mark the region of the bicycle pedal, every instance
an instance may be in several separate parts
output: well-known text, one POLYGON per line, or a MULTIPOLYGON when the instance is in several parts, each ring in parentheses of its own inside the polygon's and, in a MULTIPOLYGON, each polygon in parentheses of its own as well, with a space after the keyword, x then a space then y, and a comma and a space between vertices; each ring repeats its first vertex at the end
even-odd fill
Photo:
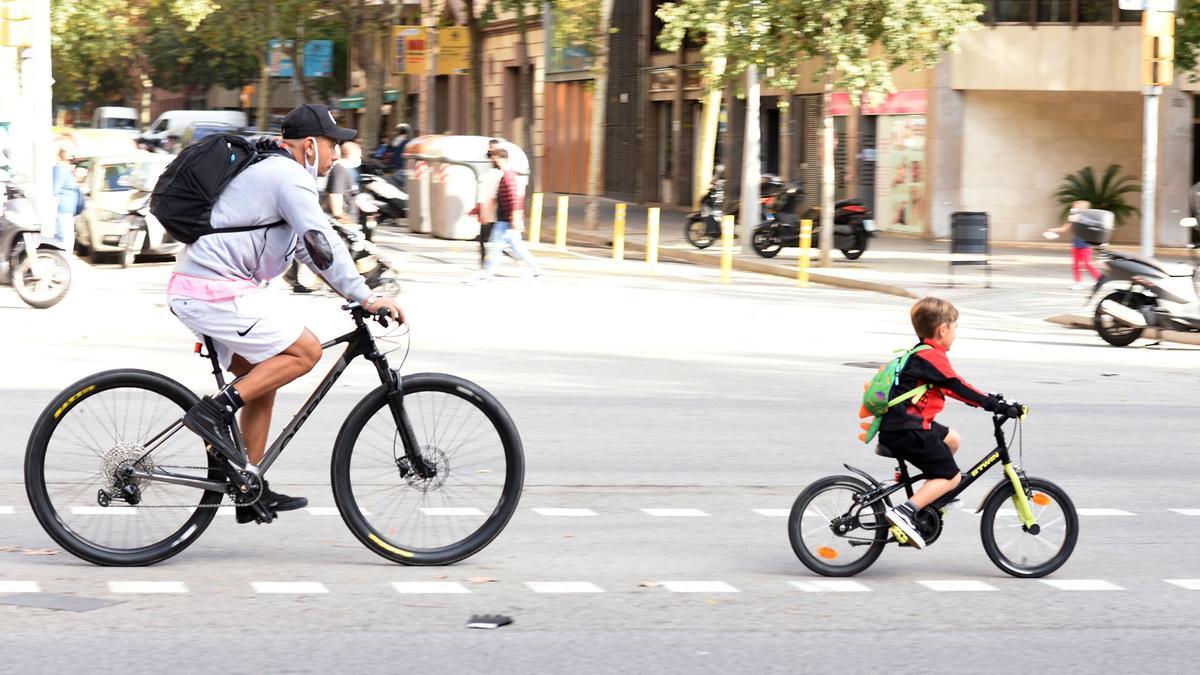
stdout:
POLYGON ((894 525, 889 529, 898 544, 903 545, 909 545, 909 540, 906 534, 897 526, 894 525))

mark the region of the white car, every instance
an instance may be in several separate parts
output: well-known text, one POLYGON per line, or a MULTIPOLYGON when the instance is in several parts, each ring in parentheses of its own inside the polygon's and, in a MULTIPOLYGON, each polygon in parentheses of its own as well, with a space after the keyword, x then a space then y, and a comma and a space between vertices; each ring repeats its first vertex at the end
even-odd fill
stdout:
MULTIPOLYGON (((84 210, 76 219, 76 247, 78 254, 89 255, 94 260, 105 255, 115 257, 126 252, 129 247, 132 220, 131 211, 142 205, 165 167, 174 157, 170 155, 151 153, 132 153, 125 155, 100 156, 81 161, 80 165, 87 168, 87 176, 81 188, 85 198, 84 210)), ((146 234, 133 254, 174 255, 183 249, 183 244, 174 240, 152 216, 146 216, 146 234)))

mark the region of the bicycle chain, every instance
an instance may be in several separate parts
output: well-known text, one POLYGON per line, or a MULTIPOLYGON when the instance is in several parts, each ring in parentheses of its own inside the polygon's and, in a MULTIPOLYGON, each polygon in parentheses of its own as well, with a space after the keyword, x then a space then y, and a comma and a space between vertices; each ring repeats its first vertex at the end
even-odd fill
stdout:
MULTIPOLYGON (((214 504, 155 505, 134 505, 126 503, 116 504, 117 498, 105 508, 161 509, 195 508, 200 509, 212 509, 249 506, 257 504, 262 495, 261 489, 253 501, 242 503, 224 503, 224 496, 221 502, 214 504)), ((193 470, 208 470, 209 466, 191 466, 157 465, 159 468, 193 470)), ((228 488, 231 487, 227 484, 227 490, 225 494, 229 495, 228 488)))

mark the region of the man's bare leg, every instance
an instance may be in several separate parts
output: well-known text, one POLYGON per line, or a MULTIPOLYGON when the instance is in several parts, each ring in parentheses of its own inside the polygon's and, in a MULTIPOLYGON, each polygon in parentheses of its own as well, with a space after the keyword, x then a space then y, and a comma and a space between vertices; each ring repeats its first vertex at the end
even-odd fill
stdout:
POLYGON ((249 461, 254 464, 260 463, 264 455, 273 411, 276 390, 310 372, 319 360, 322 353, 318 339, 306 329, 298 340, 281 353, 258 364, 251 364, 238 354, 231 359, 231 370, 236 376, 245 378, 237 381, 236 388, 245 404, 240 415, 239 422, 246 445, 249 461))

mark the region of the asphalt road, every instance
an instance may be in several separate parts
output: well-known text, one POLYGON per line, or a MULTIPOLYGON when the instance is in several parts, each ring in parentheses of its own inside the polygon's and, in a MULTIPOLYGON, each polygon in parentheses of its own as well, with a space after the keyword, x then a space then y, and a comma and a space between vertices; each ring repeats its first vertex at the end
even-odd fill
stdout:
MULTIPOLYGON (((492 283, 467 285, 472 248, 396 236, 413 341, 403 372, 445 371, 479 382, 502 401, 520 428, 527 460, 526 488, 517 515, 493 545, 465 562, 441 569, 392 565, 359 544, 331 510, 328 455, 339 425, 354 403, 378 382, 365 363, 351 369, 271 471, 273 487, 309 497, 313 510, 288 513, 269 526, 237 525, 225 514, 190 549, 154 568, 95 568, 59 550, 33 519, 21 485, 24 446, 35 417, 55 393, 98 369, 133 366, 166 372, 200 392, 213 388, 204 363, 191 354, 191 339, 162 306, 167 266, 81 267, 69 299, 51 311, 29 310, 0 288, 0 579, 0 672, 56 672, 89 666, 129 671, 336 672, 865 672, 885 669, 904 672, 1181 672, 1193 670, 1200 581, 1200 454, 1186 424, 1194 415, 1196 347, 1110 349, 1093 336, 1032 320, 1009 300, 965 306, 953 363, 973 384, 1031 404, 1034 413, 1023 430, 1025 468, 1065 488, 1082 512, 1080 541, 1070 562, 1046 581, 1013 579, 993 566, 982 551, 977 515, 952 511, 941 540, 923 552, 889 548, 874 567, 845 584, 827 584, 795 560, 782 515, 805 485, 850 463, 885 478, 892 466, 856 441, 858 398, 871 364, 913 342, 903 298, 820 288, 797 289, 785 280, 738 276, 733 285, 714 284, 715 271, 665 265, 659 275, 585 256, 545 256, 546 278, 526 281, 510 263, 492 283), (512 616, 513 624, 491 631, 465 628, 473 613, 512 616)), ((346 324, 334 298, 278 294, 278 303, 304 314, 319 336, 332 336, 346 324)), ((944 419, 964 434, 964 464, 982 456, 990 441, 990 418, 958 405, 944 419)), ((294 409, 319 379, 310 375, 282 392, 280 410, 294 409)), ((993 473, 967 493, 963 507, 974 507, 999 476, 993 473)))

